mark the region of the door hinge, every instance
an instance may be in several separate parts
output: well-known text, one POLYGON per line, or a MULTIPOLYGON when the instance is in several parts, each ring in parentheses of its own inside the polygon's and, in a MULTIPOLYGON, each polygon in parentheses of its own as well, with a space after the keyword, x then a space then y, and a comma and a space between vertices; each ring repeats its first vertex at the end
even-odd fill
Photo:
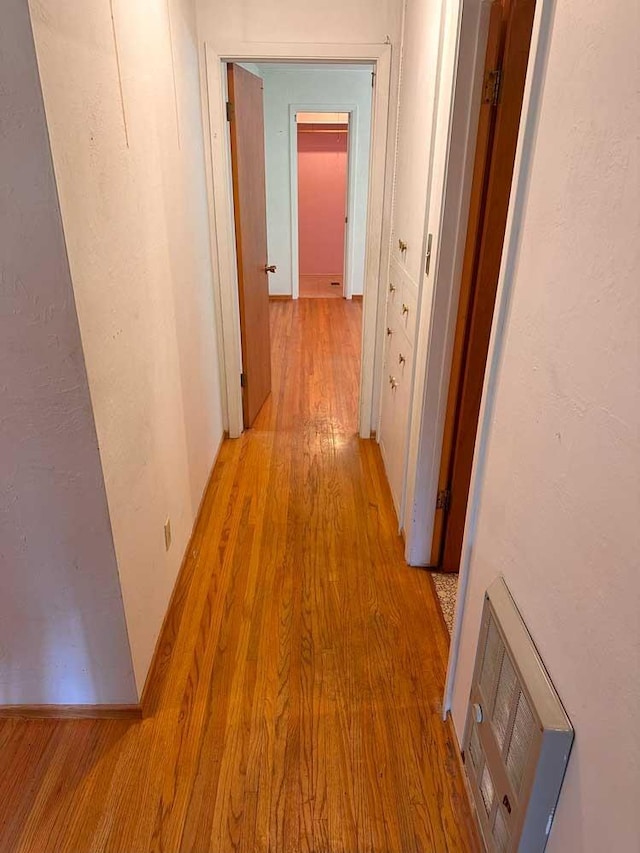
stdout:
POLYGON ((242 372, 240 375, 240 384, 242 388, 246 387, 247 385, 247 377, 246 373, 242 372))
POLYGON ((374 71, 371 72, 372 84, 372 88, 374 88, 375 84, 375 79, 376 75, 374 71))
POLYGON ((495 69, 487 72, 485 76, 483 88, 483 103, 490 103, 494 106, 497 106, 499 99, 502 76, 502 69, 495 69))
POLYGON ((439 491, 437 495, 436 509, 441 510, 448 511, 450 507, 451 501, 451 493, 450 489, 445 489, 439 491))
POLYGON ((429 232, 427 242, 427 247, 425 259, 425 275, 429 275, 431 261, 432 251, 432 241, 433 235, 429 232))
POLYGON ((233 121, 234 117, 234 106, 232 102, 228 101, 226 103, 226 118, 228 122, 233 121))

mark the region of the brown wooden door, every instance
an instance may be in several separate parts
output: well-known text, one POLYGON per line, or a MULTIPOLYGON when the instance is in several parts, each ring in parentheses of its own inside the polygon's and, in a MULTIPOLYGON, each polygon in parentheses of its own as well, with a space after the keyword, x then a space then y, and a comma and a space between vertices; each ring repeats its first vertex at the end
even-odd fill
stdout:
POLYGON ((496 0, 492 5, 472 187, 470 212, 465 250, 439 480, 440 497, 436 511, 431 563, 445 571, 458 571, 461 553, 476 435, 504 239, 535 5, 535 0, 496 0))
POLYGON ((265 166, 262 80, 236 64, 228 64, 229 111, 233 189, 243 372, 243 417, 245 429, 252 426, 271 389, 271 351, 270 340, 266 211, 265 166))

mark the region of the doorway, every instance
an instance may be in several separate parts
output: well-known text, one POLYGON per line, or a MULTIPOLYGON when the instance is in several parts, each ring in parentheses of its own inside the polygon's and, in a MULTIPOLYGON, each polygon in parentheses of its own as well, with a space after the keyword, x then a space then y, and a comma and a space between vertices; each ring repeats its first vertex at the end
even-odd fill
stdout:
POLYGON ((340 298, 345 296, 346 239, 348 219, 349 129, 349 112, 336 113, 328 112, 300 112, 296 114, 297 145, 298 249, 299 267, 299 298, 340 298))
MULTIPOLYGON (((362 204, 350 226, 365 231, 368 172, 358 179, 356 169, 350 169, 350 126, 362 120, 360 139, 369 151, 371 102, 371 77, 366 66, 355 69, 309 68, 297 64, 277 65, 227 62, 227 114, 232 186, 242 360, 243 428, 269 429, 289 416, 281 404, 288 399, 282 377, 305 366, 300 399, 333 410, 332 429, 346 435, 357 433, 357 397, 352 390, 359 377, 362 345, 362 305, 351 299, 345 299, 345 247, 354 241, 346 239, 350 176, 354 176, 362 204), (339 113, 321 109, 322 101, 339 101, 342 89, 357 102, 339 113), (283 222, 278 209, 290 186, 297 201, 289 222, 283 222), (318 106, 313 113, 298 108, 293 102, 309 93, 316 95, 318 106), (301 265, 280 269, 289 252, 282 250, 288 240, 294 246, 301 265), (316 404, 308 398, 319 376, 324 390, 316 404), (301 301, 293 283, 303 282, 301 301), (291 178, 281 166, 283 158, 291 170, 291 178), (289 128, 289 142, 283 133, 289 128)), ((353 275, 355 267, 350 269, 351 288, 364 290, 364 279, 353 275)), ((359 271, 364 269, 364 250, 359 271)), ((362 163, 369 161, 359 152, 362 163)))
MULTIPOLYGON (((243 430, 241 373, 242 363, 237 272, 235 250, 230 153, 228 143, 226 65, 231 62, 261 65, 306 65, 310 67, 366 68, 371 119, 370 154, 357 168, 363 168, 369 177, 368 195, 364 200, 349 196, 350 210, 360 200, 364 205, 362 281, 363 285, 360 388, 358 398, 358 432, 361 438, 369 438, 374 424, 374 391, 382 369, 375 342, 381 335, 382 320, 378 310, 380 270, 388 261, 389 223, 383 221, 389 109, 391 50, 389 44, 335 45, 318 44, 286 45, 277 44, 212 46, 208 42, 205 46, 206 112, 209 122, 207 161, 211 176, 209 199, 212 227, 212 249, 217 270, 218 334, 224 381, 225 424, 230 437, 238 437, 243 430)), ((292 259, 293 246, 288 242, 289 259, 269 257, 269 264, 277 265, 278 271, 272 278, 272 285, 292 259)), ((288 211, 294 202, 288 191, 281 205, 279 218, 269 216, 269 224, 289 219, 288 211)), ((309 101, 295 104, 291 109, 314 111, 318 102, 310 96, 309 101)), ((348 242, 347 279, 354 250, 348 242)), ((342 109, 343 104, 333 106, 342 109)))
MULTIPOLYGON (((368 195, 370 175, 372 96, 371 63, 352 66, 326 64, 229 62, 227 66, 227 116, 232 185, 241 352, 241 383, 243 403, 243 428, 250 428, 271 392, 270 302, 300 297, 346 301, 364 293, 368 195)), ((309 310, 304 317, 307 329, 314 328, 309 310)), ((327 319, 316 308, 319 329, 327 319)), ((362 315, 362 307, 338 309, 362 315)), ((301 313, 293 310, 290 321, 297 322, 301 313)), ((364 349, 360 322, 359 351, 364 349)))
POLYGON ((471 198, 447 405, 439 481, 439 497, 436 507, 431 563, 446 572, 457 572, 459 568, 479 413, 504 240, 535 9, 535 0, 494 0, 491 6, 471 198))
POLYGON ((490 8, 481 100, 473 166, 469 213, 458 303, 438 481, 438 495, 434 515, 430 568, 435 569, 433 580, 448 630, 452 632, 457 589, 457 574, 460 567, 474 452, 507 219, 535 11, 535 0, 494 0, 490 8))

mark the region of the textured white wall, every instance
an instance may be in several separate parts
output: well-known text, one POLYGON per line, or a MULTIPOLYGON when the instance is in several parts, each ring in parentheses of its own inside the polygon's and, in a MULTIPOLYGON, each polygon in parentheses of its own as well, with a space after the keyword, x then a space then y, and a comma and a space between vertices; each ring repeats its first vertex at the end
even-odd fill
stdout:
POLYGON ((216 337, 215 333, 194 0, 126 0, 75 2, 71 0, 40 0, 30 3, 60 202, 92 399, 138 690, 142 688, 161 624, 222 433, 216 337), (167 516, 172 520, 173 544, 166 554, 162 527, 167 516))
POLYGON ((484 589, 502 571, 575 727, 576 740, 548 847, 548 851, 636 851, 640 837, 640 575, 638 570, 640 549, 640 372, 639 341, 640 298, 639 79, 637 60, 638 13, 625 4, 604 7, 601 3, 567 0, 556 5, 531 160, 530 182, 518 227, 519 250, 513 275, 510 306, 496 324, 506 323, 502 350, 493 348, 495 361, 481 434, 487 455, 476 459, 476 523, 467 524, 465 549, 472 548, 458 666, 454 683, 453 712, 456 731, 462 737, 484 589))
POLYGON ((97 441, 59 210, 28 8, 21 0, 3 0, 0 34, 0 407, 0 704, 131 703, 137 699, 97 441))
POLYGON ((222 41, 276 43, 383 43, 388 35, 393 42, 399 31, 403 0, 326 0, 320 4, 315 0, 245 0, 241 3, 224 0, 198 0, 198 12, 199 30, 204 39, 214 44, 222 41))
POLYGON ((290 104, 327 105, 333 106, 354 104, 358 107, 356 125, 356 145, 354 153, 355 183, 353 242, 351 249, 353 293, 363 293, 370 141, 372 88, 371 83, 371 68, 345 70, 262 65, 261 69, 264 85, 268 236, 269 262, 278 265, 277 273, 269 277, 270 293, 282 295, 291 294, 294 272, 291 261, 292 223, 291 219, 290 166, 290 104))

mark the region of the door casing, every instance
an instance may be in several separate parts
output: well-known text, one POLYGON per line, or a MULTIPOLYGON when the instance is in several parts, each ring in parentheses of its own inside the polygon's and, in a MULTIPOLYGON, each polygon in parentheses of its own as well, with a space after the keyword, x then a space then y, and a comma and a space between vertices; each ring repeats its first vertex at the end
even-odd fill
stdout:
POLYGON ((223 66, 228 62, 269 62, 364 63, 374 65, 374 80, 365 260, 365 271, 358 431, 361 438, 369 438, 374 427, 374 386, 381 373, 381 352, 377 352, 376 342, 382 339, 384 312, 380 310, 381 270, 386 270, 388 262, 390 224, 383 221, 389 104, 391 49, 389 44, 360 45, 264 44, 234 42, 220 45, 205 44, 203 73, 206 85, 204 104, 209 131, 205 135, 212 252, 218 335, 222 377, 223 416, 229 437, 237 437, 243 432, 242 399, 240 380, 242 365, 230 157, 226 116, 226 76, 223 66))
POLYGON ((511 296, 519 257, 520 243, 531 169, 531 163, 535 147, 541 99, 544 88, 547 61, 556 0, 537 0, 530 45, 529 57, 519 130, 496 302, 487 362, 471 480, 459 576, 455 617, 450 647, 443 703, 443 719, 447 715, 451 707, 460 647, 460 639, 467 589, 470 579, 470 565, 482 488, 487 451, 497 387, 507 330, 511 296))

